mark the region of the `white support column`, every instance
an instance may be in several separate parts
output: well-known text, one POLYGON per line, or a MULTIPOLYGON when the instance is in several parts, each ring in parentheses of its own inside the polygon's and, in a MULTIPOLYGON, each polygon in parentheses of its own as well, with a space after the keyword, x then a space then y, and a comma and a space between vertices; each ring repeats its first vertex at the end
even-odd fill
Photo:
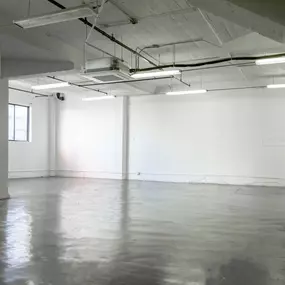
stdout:
POLYGON ((129 174, 129 118, 129 107, 130 101, 128 96, 124 96, 123 98, 122 119, 122 167, 122 179, 124 180, 128 180, 129 174))
POLYGON ((8 121, 9 123, 8 116, 8 108, 9 98, 8 83, 8 79, 0 79, 0 200, 9 198, 8 189, 8 121))
POLYGON ((57 141, 58 135, 57 137, 58 129, 58 103, 57 99, 53 96, 49 98, 49 110, 48 114, 49 118, 48 117, 49 123, 49 150, 48 148, 49 156, 49 176, 54 177, 52 176, 56 176, 57 164, 57 141))

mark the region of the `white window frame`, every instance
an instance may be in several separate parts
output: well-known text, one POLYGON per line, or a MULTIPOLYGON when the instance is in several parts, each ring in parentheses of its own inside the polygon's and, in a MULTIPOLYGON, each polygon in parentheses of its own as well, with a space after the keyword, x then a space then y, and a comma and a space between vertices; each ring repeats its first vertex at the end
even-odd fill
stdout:
POLYGON ((30 122, 31 116, 30 111, 31 113, 31 107, 26 105, 17 104, 11 103, 9 103, 9 106, 13 106, 14 110, 14 118, 13 135, 13 139, 10 139, 10 135, 9 137, 9 141, 12 142, 30 142, 31 127, 30 122), (27 133, 26 140, 16 140, 15 137, 16 128, 15 127, 16 122, 15 117, 15 113, 16 115, 15 109, 17 106, 22 107, 28 108, 27 109, 27 133))

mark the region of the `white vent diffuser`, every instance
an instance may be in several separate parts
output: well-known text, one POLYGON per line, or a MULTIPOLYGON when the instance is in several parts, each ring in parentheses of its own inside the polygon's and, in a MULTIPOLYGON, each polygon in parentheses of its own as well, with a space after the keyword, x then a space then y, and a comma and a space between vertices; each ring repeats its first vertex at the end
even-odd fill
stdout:
POLYGON ((86 63, 86 69, 81 75, 88 79, 99 83, 106 82, 111 82, 122 81, 128 79, 130 79, 129 71, 129 67, 126 65, 121 61, 117 59, 111 58, 105 58, 103 59, 91 61, 86 63))

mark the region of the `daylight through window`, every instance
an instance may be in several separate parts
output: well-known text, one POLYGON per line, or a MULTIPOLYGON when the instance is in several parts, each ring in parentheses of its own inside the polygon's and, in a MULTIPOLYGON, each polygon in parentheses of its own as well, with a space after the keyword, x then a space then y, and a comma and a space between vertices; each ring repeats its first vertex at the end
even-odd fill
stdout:
POLYGON ((9 140, 12 141, 29 141, 29 131, 30 111, 30 107, 26 106, 17 105, 13 104, 9 104, 9 140))

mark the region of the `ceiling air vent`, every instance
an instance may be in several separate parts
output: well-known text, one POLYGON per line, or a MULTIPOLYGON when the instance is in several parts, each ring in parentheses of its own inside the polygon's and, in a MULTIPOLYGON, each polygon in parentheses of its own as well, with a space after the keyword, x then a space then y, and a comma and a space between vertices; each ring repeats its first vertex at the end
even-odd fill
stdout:
POLYGON ((81 74, 84 77, 90 80, 100 83, 106 83, 111 82, 122 81, 128 79, 130 79, 129 71, 129 67, 119 60, 114 58, 105 58, 103 59, 95 60, 87 62, 85 71, 81 74))

